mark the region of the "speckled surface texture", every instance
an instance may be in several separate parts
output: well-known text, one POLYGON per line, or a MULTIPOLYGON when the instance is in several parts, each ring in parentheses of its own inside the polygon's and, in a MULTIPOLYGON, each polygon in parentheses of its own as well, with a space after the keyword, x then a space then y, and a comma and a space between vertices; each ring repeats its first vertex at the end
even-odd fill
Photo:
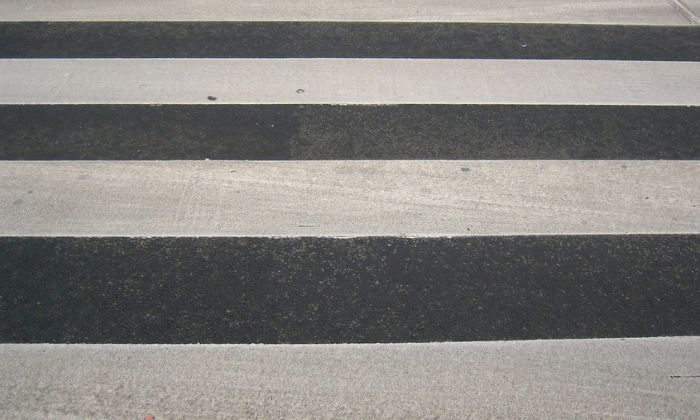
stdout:
POLYGON ((0 159, 10 160, 179 159, 255 159, 259 160, 322 159, 700 159, 700 107, 456 105, 342 106, 320 105, 188 105, 168 106, 102 105, 20 106, 0 105, 0 159))
POLYGON ((669 338, 572 340, 471 343, 324 345, 0 345, 0 417, 11 419, 96 419, 143 419, 152 414, 156 419, 291 418, 423 419, 502 418, 656 418, 691 419, 700 411, 700 381, 691 375, 700 372, 700 337, 669 338))
POLYGON ((162 238, 140 239, 116 238, 0 238, 0 342, 182 343, 302 343, 466 341, 479 340, 700 335, 700 236, 556 236, 419 239, 400 238, 346 239, 299 238, 162 238))
POLYGON ((210 57, 293 57, 426 58, 579 59, 700 61, 700 27, 681 27, 531 24, 447 23, 251 22, 4 22, 0 24, 0 58, 43 58, 210 57))

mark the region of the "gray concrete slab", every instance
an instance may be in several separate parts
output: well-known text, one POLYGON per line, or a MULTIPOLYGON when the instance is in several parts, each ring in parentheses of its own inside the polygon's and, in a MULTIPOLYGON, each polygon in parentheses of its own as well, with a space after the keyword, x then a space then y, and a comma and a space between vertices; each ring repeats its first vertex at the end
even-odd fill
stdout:
POLYGON ((669 3, 673 5, 679 13, 683 15, 688 21, 694 25, 700 24, 700 0, 670 0, 669 3))
POLYGON ((411 0, 398 2, 391 0, 347 0, 337 1, 309 0, 263 0, 254 2, 237 0, 196 0, 192 1, 152 0, 148 2, 108 0, 65 0, 59 3, 51 0, 6 0, 0 3, 0 20, 11 21, 200 21, 342 21, 471 22, 530 22, 553 23, 637 24, 676 25, 689 24, 688 20, 667 0, 584 0, 573 1, 557 0, 440 0, 411 0))
POLYGON ((381 345, 225 346, 195 345, 184 346, 86 345, 0 345, 0 416, 13 419, 36 418, 144 418, 150 414, 157 419, 188 418, 494 418, 697 418, 700 412, 700 337, 677 338, 381 345))
POLYGON ((700 233, 700 162, 692 161, 305 161, 283 162, 212 161, 51 161, 13 161, 0 164, 0 234, 7 236, 422 236, 551 234, 700 233))
POLYGON ((0 104, 289 104, 507 104, 656 105, 700 105, 700 62, 664 62, 553 60, 345 59, 2 59, 0 63, 0 104))
POLYGON ((687 5, 690 10, 697 16, 700 16, 700 0, 682 0, 683 3, 687 5))

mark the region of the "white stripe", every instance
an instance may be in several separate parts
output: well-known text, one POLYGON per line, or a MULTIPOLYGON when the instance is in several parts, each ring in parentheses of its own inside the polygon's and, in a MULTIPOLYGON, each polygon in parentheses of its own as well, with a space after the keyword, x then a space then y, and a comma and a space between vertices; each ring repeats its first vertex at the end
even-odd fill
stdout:
POLYGON ((216 418, 222 415, 233 418, 559 418, 696 418, 700 408, 700 372, 700 338, 696 337, 674 338, 576 340, 547 341, 374 345, 0 345, 0 405, 5 418, 143 418, 150 414, 160 418, 216 418))
POLYGON ((217 161, 120 162, 113 161, 3 162, 0 166, 0 236, 394 236, 523 235, 560 234, 700 233, 700 162, 692 161, 299 161, 277 162, 217 161))
POLYGON ((127 0, 3 0, 0 4, 0 21, 245 21, 395 21, 418 22, 522 22, 620 24, 684 25, 690 23, 665 0, 439 0, 262 0, 254 1, 232 0, 155 0, 141 1, 127 0))
POLYGON ((681 0, 696 16, 700 14, 700 0, 681 0))
POLYGON ((688 21, 693 24, 700 24, 700 0, 669 0, 683 16, 685 16, 688 21))
POLYGON ((0 104, 278 104, 291 103, 314 104, 562 104, 656 105, 700 105, 700 62, 571 61, 541 60, 433 60, 387 59, 10 59, 0 61, 0 104))

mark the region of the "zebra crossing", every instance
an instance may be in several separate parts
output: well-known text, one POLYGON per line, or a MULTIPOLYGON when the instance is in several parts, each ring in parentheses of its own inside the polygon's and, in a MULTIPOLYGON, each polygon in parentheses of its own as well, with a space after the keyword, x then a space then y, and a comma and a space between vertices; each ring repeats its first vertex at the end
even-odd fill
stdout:
POLYGON ((380 1, 300 2, 10 0, 0 3, 0 344, 0 418, 155 418, 319 417, 323 418, 600 417, 696 417, 700 411, 700 163, 700 2, 687 0, 380 1))

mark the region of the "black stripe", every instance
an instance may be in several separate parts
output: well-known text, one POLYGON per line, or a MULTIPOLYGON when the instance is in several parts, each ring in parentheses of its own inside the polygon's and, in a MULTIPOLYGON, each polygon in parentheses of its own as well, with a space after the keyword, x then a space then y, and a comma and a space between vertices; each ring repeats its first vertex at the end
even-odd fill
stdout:
POLYGON ((43 160, 206 159, 309 159, 692 159, 700 159, 700 107, 570 106, 462 105, 333 106, 329 105, 213 105, 208 106, 86 105, 44 105, 38 106, 0 105, 0 160, 43 160))
POLYGON ((287 22, 4 22, 0 24, 0 58, 205 57, 346 57, 369 58, 443 58, 637 60, 700 61, 700 27, 619 26, 603 25, 453 23, 355 23, 287 22))
POLYGON ((256 343, 407 342, 607 337, 700 335, 700 236, 647 236, 571 236, 481 237, 445 239, 369 238, 352 239, 308 238, 0 238, 0 342, 183 343, 256 343))

